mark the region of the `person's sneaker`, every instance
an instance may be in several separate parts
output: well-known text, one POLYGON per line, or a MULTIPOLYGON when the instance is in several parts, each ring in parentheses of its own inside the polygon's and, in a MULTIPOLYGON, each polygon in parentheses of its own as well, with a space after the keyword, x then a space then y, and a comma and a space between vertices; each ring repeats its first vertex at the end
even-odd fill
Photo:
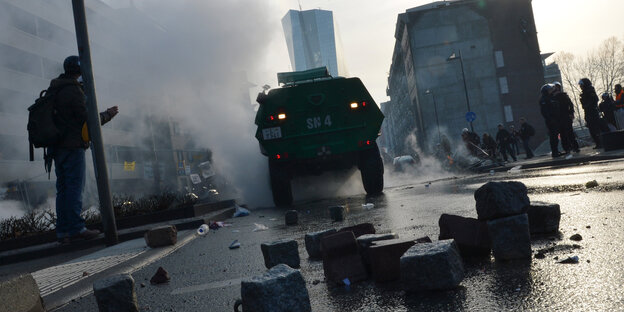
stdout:
POLYGON ((96 237, 100 234, 100 231, 96 229, 94 230, 85 229, 79 233, 71 237, 71 240, 75 240, 79 239, 90 240, 96 237))

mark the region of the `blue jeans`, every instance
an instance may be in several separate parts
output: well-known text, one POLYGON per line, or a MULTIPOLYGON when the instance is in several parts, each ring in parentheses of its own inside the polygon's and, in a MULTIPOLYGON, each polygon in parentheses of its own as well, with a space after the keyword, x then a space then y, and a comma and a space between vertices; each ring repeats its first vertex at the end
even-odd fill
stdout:
POLYGON ((82 195, 85 183, 86 166, 85 161, 85 150, 81 148, 50 148, 49 151, 53 156, 56 176, 57 177, 56 186, 57 191, 56 198, 56 233, 58 238, 77 235, 85 226, 85 220, 81 217, 82 205, 82 195))

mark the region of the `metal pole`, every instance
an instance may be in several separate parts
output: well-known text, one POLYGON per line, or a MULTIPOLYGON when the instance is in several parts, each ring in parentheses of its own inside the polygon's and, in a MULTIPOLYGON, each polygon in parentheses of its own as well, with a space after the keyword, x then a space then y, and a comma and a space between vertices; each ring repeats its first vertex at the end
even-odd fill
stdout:
MULTIPOLYGON (((466 80, 464 70, 463 61, 463 57, 461 51, 461 49, 457 49, 459 50, 459 57, 462 75, 464 88, 465 93, 466 101, 468 112, 470 112, 471 111, 468 94, 467 89, 466 80)), ((474 122, 470 121, 470 127, 472 132, 474 132, 473 123, 474 122)))
POLYGON ((437 129, 439 138, 439 142, 441 142, 441 135, 440 131, 438 115, 437 110, 437 105, 435 100, 435 96, 433 92, 431 90, 431 93, 433 101, 434 107, 434 111, 436 118, 437 129))
POLYGON ((118 238, 108 179, 108 172, 106 164, 100 125, 99 113, 97 105, 95 86, 92 67, 91 56, 86 19, 84 0, 72 0, 77 43, 81 65, 81 69, 84 85, 84 89, 86 97, 87 115, 87 123, 91 144, 94 166, 94 171, 97 184, 102 222, 105 235, 105 241, 108 246, 118 244, 118 238))

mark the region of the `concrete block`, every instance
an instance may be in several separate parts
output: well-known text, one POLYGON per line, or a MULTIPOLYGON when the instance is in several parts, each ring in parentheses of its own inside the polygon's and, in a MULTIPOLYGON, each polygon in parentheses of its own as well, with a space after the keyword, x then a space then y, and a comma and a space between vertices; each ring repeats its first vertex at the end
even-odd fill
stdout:
POLYGON ((458 248, 453 240, 445 240, 429 243, 417 244, 409 248, 400 259, 400 274, 403 287, 408 291, 437 290, 444 290, 456 288, 464 278, 464 266, 458 248))
POLYGON ((462 256, 489 256, 491 251, 491 242, 489 236, 488 229, 486 221, 480 221, 474 218, 470 218, 453 215, 442 214, 439 220, 439 225, 440 229, 439 240, 454 239, 459 249, 462 256))
POLYGON ((491 220, 526 213, 529 207, 530 203, 527 193, 527 188, 523 183, 514 181, 510 182, 488 182, 475 191, 476 208, 479 220, 491 220))
POLYGON ((367 278, 367 274, 358 251, 358 249, 354 234, 350 230, 324 236, 321 240, 321 248, 323 263, 324 274, 327 280, 338 283, 342 282, 343 279, 348 278, 351 282, 355 282, 363 280, 367 278))
POLYGON ((262 275, 253 277, 249 279, 243 279, 241 283, 241 295, 243 311, 271 312, 304 311, 311 311, 311 306, 308 291, 304 280, 299 270, 296 270, 284 264, 278 264, 262 275))
POLYGON ((492 242, 492 248, 493 254, 496 260, 530 259, 532 254, 529 227, 529 223, 527 214, 513 216, 494 220, 487 222, 489 234, 492 242))
POLYGON ((375 234, 376 232, 374 227, 373 224, 369 223, 361 223, 363 224, 359 224, 339 229, 338 232, 350 231, 354 234, 356 238, 366 234, 375 234))
POLYGON ((144 236, 147 246, 153 248, 172 245, 176 244, 177 240, 177 228, 173 225, 166 225, 153 228, 146 232, 144 236))
POLYGON ((115 275, 102 279, 98 280, 93 283, 93 290, 98 306, 100 312, 134 312, 138 311, 138 306, 134 280, 130 274, 121 274, 119 275, 115 275))
POLYGON ((530 234, 535 234, 556 233, 558 232, 561 215, 560 206, 557 204, 541 202, 532 202, 527 213, 529 221, 530 234))
POLYGON ((372 273, 371 272, 371 266, 368 253, 368 247, 372 245, 375 241, 395 239, 399 236, 395 233, 389 233, 387 234, 366 234, 361 236, 356 239, 358 245, 360 256, 368 274, 372 273))
POLYGON ((43 312, 45 311, 38 286, 31 274, 25 274, 0 282, 0 311, 5 312, 43 312))
POLYGON ((287 210, 285 214, 285 224, 288 225, 294 225, 298 224, 298 212, 295 210, 287 210))
POLYGON ((342 221, 344 220, 345 208, 344 206, 333 206, 329 207, 330 216, 333 221, 342 221))
POLYGON ((293 268, 300 268, 300 260, 298 252, 298 243, 294 240, 281 240, 273 242, 266 243, 262 243, 261 248, 265 262, 265 266, 269 269, 277 265, 282 263, 287 265, 293 268))
POLYGON ((324 236, 336 233, 336 229, 329 229, 329 230, 307 233, 304 238, 306 250, 310 258, 315 259, 319 259, 322 257, 321 250, 320 246, 321 240, 324 236))
POLYGON ((412 246, 417 242, 413 240, 409 240, 394 239, 390 240, 375 241, 369 248, 367 252, 371 269, 372 276, 375 282, 385 282, 398 280, 400 277, 400 257, 412 246))
POLYGON ((624 149, 624 130, 618 130, 616 131, 606 132, 601 134, 601 142, 605 151, 609 151, 621 149, 624 149))

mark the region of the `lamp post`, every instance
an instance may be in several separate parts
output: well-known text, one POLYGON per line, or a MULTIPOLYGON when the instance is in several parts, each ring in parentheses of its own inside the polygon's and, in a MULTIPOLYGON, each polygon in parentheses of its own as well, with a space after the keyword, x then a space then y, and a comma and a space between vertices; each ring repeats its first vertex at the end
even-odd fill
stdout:
POLYGON ((431 95, 433 100, 435 117, 436 117, 437 133, 438 131, 439 142, 441 142, 441 135, 440 131, 438 115, 437 110, 437 105, 435 100, 435 96, 432 90, 427 89, 425 92, 426 95, 431 95))
MULTIPOLYGON (((466 103, 468 112, 470 112, 471 111, 468 94, 467 90, 465 74, 464 70, 463 59, 461 51, 461 49, 458 49, 458 55, 457 55, 453 52, 447 59, 447 61, 457 60, 457 58, 460 62, 461 71, 462 75, 462 79, 465 93, 466 103)), ((474 122, 470 121, 470 127, 472 132, 474 132, 473 123, 474 122)))

